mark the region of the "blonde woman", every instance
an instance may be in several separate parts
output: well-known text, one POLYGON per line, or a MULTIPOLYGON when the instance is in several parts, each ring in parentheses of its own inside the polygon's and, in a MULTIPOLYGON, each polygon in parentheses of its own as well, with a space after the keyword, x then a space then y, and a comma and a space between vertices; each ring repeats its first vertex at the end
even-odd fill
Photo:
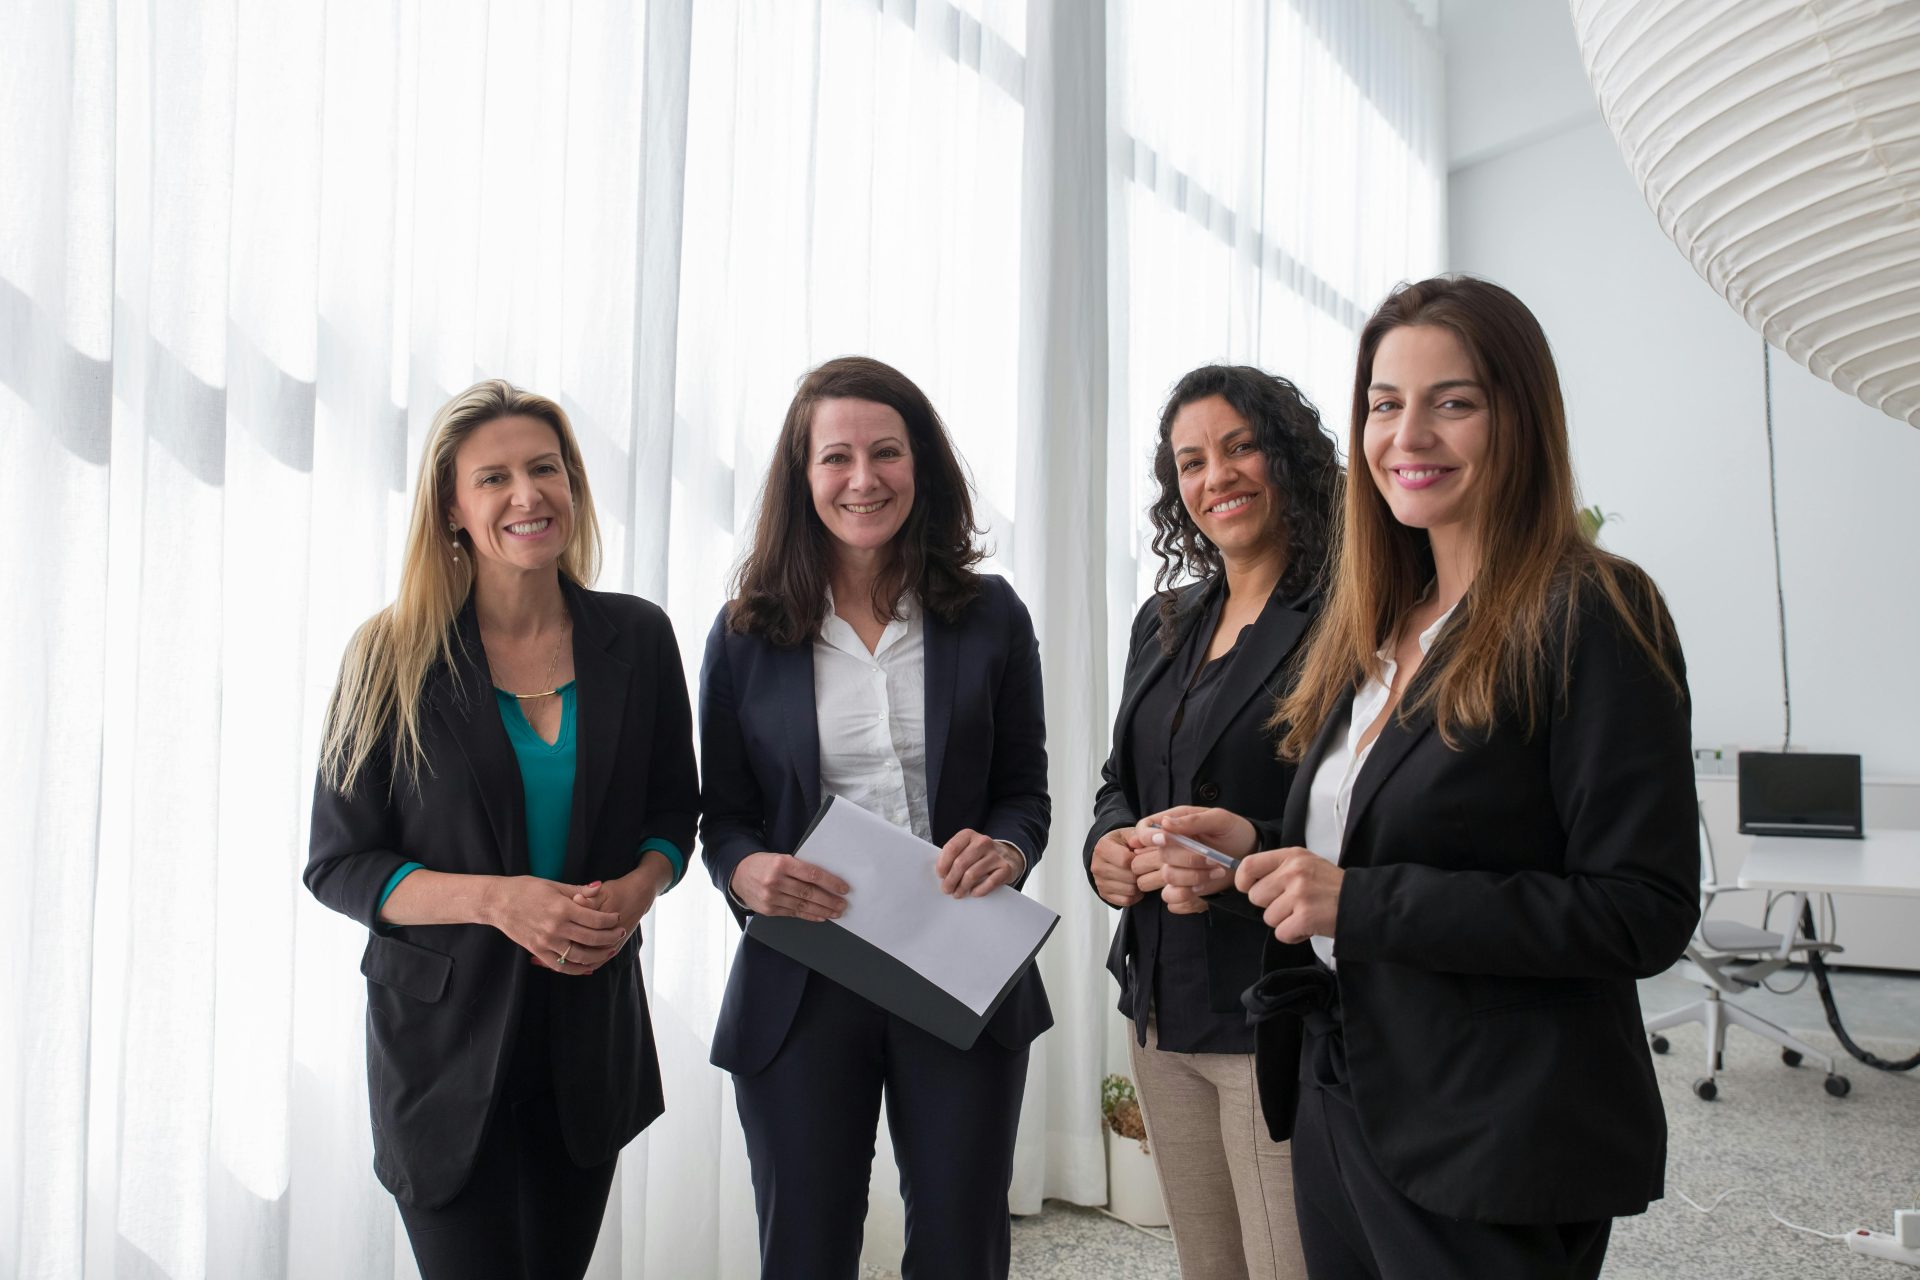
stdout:
POLYGON ((619 1150, 662 1111, 661 1087, 636 946, 641 918, 682 873, 698 814, 690 709, 677 647, 665 613, 645 600, 587 589, 598 567, 599 534, 582 460, 565 412, 552 400, 492 379, 460 393, 437 414, 421 460, 398 599, 362 626, 347 651, 327 722, 305 883, 321 902, 367 925, 368 1063, 376 1174, 398 1201, 423 1277, 581 1277, 590 1263, 619 1150))

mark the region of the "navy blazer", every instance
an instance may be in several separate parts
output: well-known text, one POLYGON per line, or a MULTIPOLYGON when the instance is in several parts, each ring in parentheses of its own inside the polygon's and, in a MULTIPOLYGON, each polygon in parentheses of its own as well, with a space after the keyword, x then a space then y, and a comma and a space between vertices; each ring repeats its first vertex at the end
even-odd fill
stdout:
MULTIPOLYGON (((1241 650, 1215 697, 1201 733, 1208 745, 1187 795, 1175 797, 1175 803, 1224 807, 1275 831, 1295 768, 1277 757, 1277 738, 1266 725, 1288 680, 1289 663, 1319 606, 1317 596, 1285 605, 1271 600, 1241 638, 1241 650)), ((1159 595, 1149 597, 1135 617, 1110 753, 1081 855, 1091 885, 1093 848, 1107 832, 1134 825, 1143 814, 1128 741, 1140 699, 1189 643, 1205 645, 1210 639, 1193 634, 1223 583, 1215 577, 1183 587, 1176 598, 1175 630, 1180 639, 1175 655, 1166 654, 1160 640, 1159 595)), ((1260 976, 1263 942, 1270 934, 1249 907, 1244 913, 1210 912, 1206 917, 1209 1008, 1220 1014, 1242 1011, 1241 993, 1260 976)), ((1144 1046, 1158 955, 1160 918, 1155 894, 1124 910, 1109 951, 1108 968, 1121 987, 1120 1011, 1134 1023, 1137 1041, 1144 1046)), ((1230 887, 1209 900, 1216 907, 1229 897, 1245 898, 1230 887)))
MULTIPOLYGON (((1002 577, 982 575, 980 593, 955 623, 924 613, 928 793, 932 834, 938 844, 967 827, 1016 845, 1027 857, 1022 886, 1045 849, 1050 820, 1042 685, 1035 634, 1026 608, 1002 577)), ((792 852, 822 803, 812 643, 778 647, 761 636, 729 631, 724 607, 707 640, 698 699, 706 807, 701 825, 702 855, 715 884, 724 894, 739 863, 752 852, 792 852)), ((810 971, 744 934, 738 947, 718 1020, 711 1061, 734 1075, 754 1075, 774 1059, 792 1022, 810 971)), ((1029 967, 985 1030, 1008 1049, 1023 1048, 1053 1023, 1037 968, 1029 967)), ((727 895, 743 928, 746 917, 727 895)))
MULTIPOLYGON (((495 699, 471 600, 456 620, 455 664, 430 670, 423 690, 425 767, 416 786, 392 779, 391 752, 381 751, 347 796, 317 782, 305 884, 321 902, 370 928, 361 968, 367 980, 367 1053, 376 1174, 401 1202, 426 1208, 445 1204, 464 1186, 512 1057, 529 977, 552 980, 551 1062, 561 1128, 570 1156, 583 1166, 607 1161, 663 1110, 660 1079, 636 943, 589 976, 536 974, 522 949, 497 928, 479 924, 382 927, 376 913, 387 879, 409 859, 438 872, 508 876, 529 874, 522 778, 495 699)), ((659 607, 635 597, 586 590, 562 578, 563 593, 574 624, 576 770, 563 878, 569 884, 617 878, 637 866, 641 842, 655 836, 690 850, 699 806, 686 682, 669 621, 659 607)))
MULTIPOLYGON (((1352 791, 1340 856, 1344 874, 1334 935, 1349 1088, 1371 1155, 1390 1182, 1418 1205, 1449 1218, 1512 1224, 1569 1223, 1638 1213, 1662 1194, 1667 1132, 1634 981, 1664 972, 1685 951, 1698 917, 1698 837, 1688 702, 1678 644, 1667 655, 1683 684, 1678 693, 1664 681, 1596 587, 1585 590, 1565 685, 1559 680, 1560 641, 1540 677, 1551 698, 1530 734, 1509 715, 1447 747, 1428 712, 1384 724, 1352 791)), ((1291 1136, 1303 1038, 1300 1018, 1282 1013, 1258 1025, 1257 1081, 1272 1137, 1291 1136)), ((1313 777, 1351 708, 1350 694, 1306 750, 1284 808, 1280 845, 1303 846, 1313 777)), ((1311 946, 1267 938, 1267 970, 1317 965, 1311 946)))

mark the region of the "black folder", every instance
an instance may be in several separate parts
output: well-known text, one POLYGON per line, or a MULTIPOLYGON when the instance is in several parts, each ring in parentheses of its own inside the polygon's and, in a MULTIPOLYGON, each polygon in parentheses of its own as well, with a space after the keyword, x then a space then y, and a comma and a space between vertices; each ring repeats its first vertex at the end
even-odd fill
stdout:
MULTIPOLYGON (((903 962, 834 922, 810 922, 794 917, 754 915, 747 924, 748 935, 961 1050, 970 1049, 1016 983, 1024 975, 1058 923, 1057 915, 1031 952, 1015 970, 981 1015, 903 962)), ((836 798, 829 796, 800 840, 802 845, 836 798)))

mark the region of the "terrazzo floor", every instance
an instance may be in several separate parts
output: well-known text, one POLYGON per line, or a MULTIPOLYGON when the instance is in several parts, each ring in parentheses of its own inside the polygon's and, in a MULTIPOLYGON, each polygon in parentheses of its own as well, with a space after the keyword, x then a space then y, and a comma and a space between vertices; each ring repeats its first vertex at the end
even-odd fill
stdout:
MULTIPOLYGON (((1897 1075, 1875 1071, 1838 1053, 1811 981, 1792 994, 1753 993, 1738 1001, 1840 1058, 1854 1089, 1844 1100, 1827 1096, 1817 1069, 1785 1067, 1772 1047, 1738 1030, 1731 1033, 1718 1101, 1701 1102, 1690 1089, 1703 1064, 1700 1028, 1676 1028, 1669 1054, 1654 1058, 1671 1126, 1667 1197, 1641 1216, 1616 1222, 1604 1276, 1610 1280, 1920 1280, 1920 1271, 1851 1253, 1844 1243, 1795 1232, 1770 1220, 1764 1203, 1793 1222, 1830 1233, 1863 1226, 1889 1231, 1894 1207, 1920 1207, 1920 1071, 1897 1075), (1742 1188, 1707 1216, 1690 1209, 1675 1193, 1685 1193, 1703 1205, 1732 1188, 1742 1188)), ((1179 1273, 1172 1245, 1086 1208, 1049 1200, 1043 1212, 1014 1222, 1012 1275, 1026 1280, 1175 1280, 1179 1273)), ((1920 976, 1840 972, 1832 984, 1849 1033, 1885 1057, 1906 1056, 1920 1046, 1920 976)), ((1696 1000, 1700 988, 1669 974, 1640 984, 1642 1005, 1650 1015, 1696 1000)), ((890 1280, 897 1273, 867 1268, 862 1280, 890 1280)))

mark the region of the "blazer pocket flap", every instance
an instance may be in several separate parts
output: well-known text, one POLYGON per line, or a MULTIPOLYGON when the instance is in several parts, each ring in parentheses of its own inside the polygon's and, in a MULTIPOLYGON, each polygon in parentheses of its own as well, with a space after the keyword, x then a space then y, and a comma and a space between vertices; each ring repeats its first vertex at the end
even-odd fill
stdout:
POLYGON ((440 1001, 448 984, 452 963, 452 956, 392 936, 375 934, 370 938, 361 963, 361 972, 369 980, 427 1003, 440 1001))

